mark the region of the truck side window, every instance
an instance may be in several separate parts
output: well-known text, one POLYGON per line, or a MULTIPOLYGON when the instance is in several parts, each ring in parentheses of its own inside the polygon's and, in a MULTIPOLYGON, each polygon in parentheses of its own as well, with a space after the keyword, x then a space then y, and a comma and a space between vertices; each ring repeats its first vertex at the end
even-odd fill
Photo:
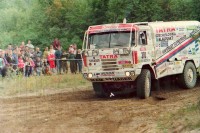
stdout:
POLYGON ((147 44, 147 40, 146 31, 140 31, 139 34, 139 44, 142 45, 146 45, 147 44))

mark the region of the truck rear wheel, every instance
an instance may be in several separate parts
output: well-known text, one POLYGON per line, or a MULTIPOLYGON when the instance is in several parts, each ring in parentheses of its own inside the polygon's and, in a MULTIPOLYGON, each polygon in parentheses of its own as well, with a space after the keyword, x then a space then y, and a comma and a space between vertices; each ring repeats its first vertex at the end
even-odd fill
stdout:
POLYGON ((187 62, 185 66, 183 72, 179 77, 179 84, 183 87, 187 89, 191 89, 192 88, 196 85, 197 77, 197 71, 193 63, 191 62, 187 62))
POLYGON ((137 79, 137 84, 136 82, 137 86, 137 96, 140 98, 144 99, 150 96, 151 88, 151 74, 149 70, 147 69, 143 69, 137 79))
POLYGON ((103 84, 99 82, 93 82, 92 85, 96 96, 99 97, 106 97, 106 94, 103 88, 103 84))

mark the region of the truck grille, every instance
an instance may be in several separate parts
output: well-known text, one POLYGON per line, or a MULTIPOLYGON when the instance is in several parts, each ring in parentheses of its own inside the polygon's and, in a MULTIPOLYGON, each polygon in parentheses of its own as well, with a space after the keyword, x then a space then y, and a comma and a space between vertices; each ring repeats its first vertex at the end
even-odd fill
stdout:
POLYGON ((107 71, 115 70, 119 70, 119 66, 117 64, 117 59, 101 59, 102 66, 102 70, 107 71))

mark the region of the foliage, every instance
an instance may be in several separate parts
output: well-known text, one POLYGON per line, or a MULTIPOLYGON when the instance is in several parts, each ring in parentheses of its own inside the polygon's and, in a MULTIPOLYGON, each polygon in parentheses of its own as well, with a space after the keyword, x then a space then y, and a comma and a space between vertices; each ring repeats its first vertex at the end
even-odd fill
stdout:
POLYGON ((81 47, 82 43, 83 36, 85 31, 89 25, 94 25, 108 23, 116 23, 122 22, 123 18, 127 18, 128 22, 155 21, 164 21, 187 20, 200 20, 200 4, 199 0, 122 0, 55 0, 9 0, 11 1, 0 0, 0 48, 5 47, 10 43, 19 45, 22 41, 26 41, 30 39, 34 45, 40 46, 42 48, 51 44, 56 37, 60 39, 62 45, 65 49, 72 43, 77 43, 79 48, 81 47))

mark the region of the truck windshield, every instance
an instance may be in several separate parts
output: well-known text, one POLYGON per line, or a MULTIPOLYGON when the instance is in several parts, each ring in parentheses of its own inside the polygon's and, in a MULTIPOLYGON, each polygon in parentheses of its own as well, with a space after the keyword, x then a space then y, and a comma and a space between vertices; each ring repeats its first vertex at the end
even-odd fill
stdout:
MULTIPOLYGON (((131 40, 130 40, 130 36, 131 34, 129 30, 129 32, 125 31, 127 32, 123 32, 101 33, 90 34, 89 37, 89 48, 92 49, 110 48, 125 47, 129 47, 129 45, 134 39, 131 38, 131 40)), ((134 38, 135 38, 135 35, 133 31, 132 37, 134 38)))

